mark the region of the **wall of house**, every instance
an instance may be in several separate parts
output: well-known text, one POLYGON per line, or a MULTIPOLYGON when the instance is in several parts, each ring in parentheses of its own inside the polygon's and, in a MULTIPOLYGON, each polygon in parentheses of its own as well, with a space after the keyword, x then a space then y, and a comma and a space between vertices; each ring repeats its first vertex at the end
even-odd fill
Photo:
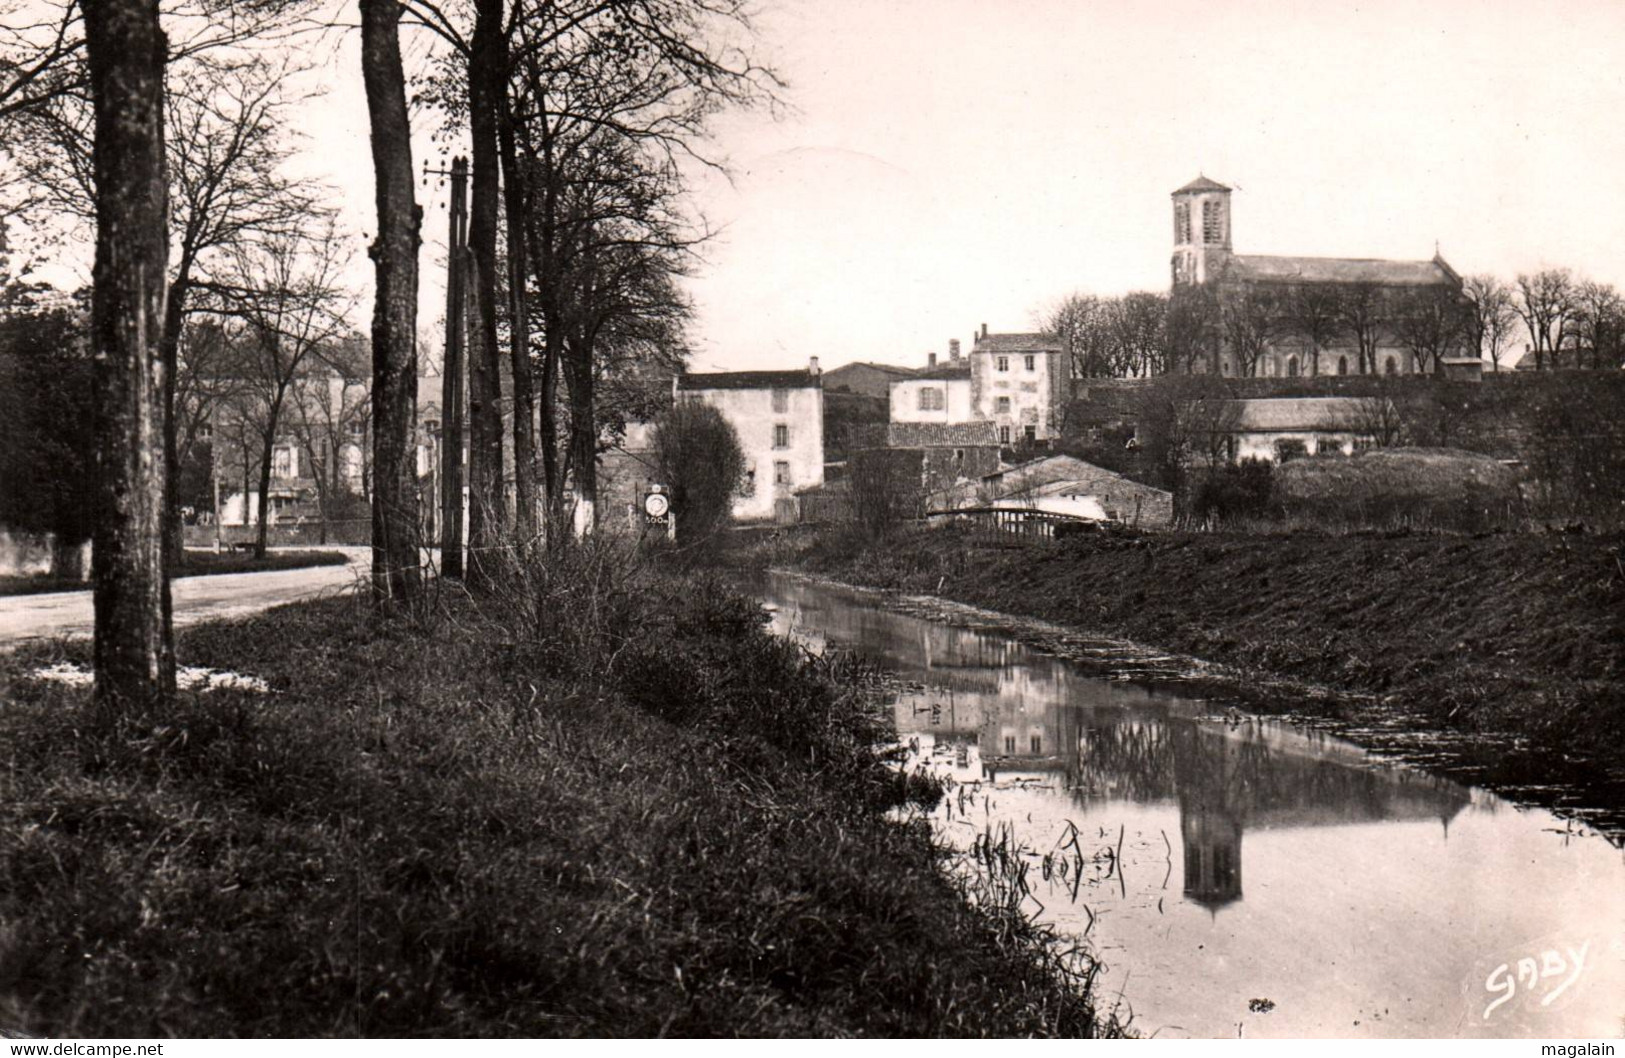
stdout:
POLYGON ((922 476, 924 486, 930 493, 946 489, 962 478, 973 480, 997 470, 999 463, 999 449, 995 446, 972 446, 950 447, 945 446, 923 448, 922 476))
POLYGON ((1303 444, 1305 455, 1329 454, 1352 455, 1356 448, 1357 434, 1353 432, 1307 431, 1284 432, 1244 432, 1235 434, 1235 456, 1237 460, 1256 459, 1271 462, 1278 462, 1279 442, 1303 444))
POLYGON ((795 521, 796 513, 795 491, 824 483, 823 392, 817 385, 780 390, 785 396, 783 411, 774 411, 773 389, 723 389, 683 391, 686 399, 698 399, 718 409, 734 428, 739 438, 746 462, 746 484, 734 502, 733 515, 736 521, 795 521), (777 426, 786 427, 788 443, 780 447, 774 441, 777 426))
POLYGON ((900 422, 964 423, 974 421, 971 380, 967 378, 954 379, 908 380, 893 382, 890 387, 889 422, 900 422), (939 390, 944 396, 939 410, 921 410, 920 390, 929 388, 939 390))
POLYGON ((1021 441, 1028 426, 1033 427, 1035 440, 1049 440, 1059 435, 1057 413, 1065 387, 1060 354, 1039 351, 1002 353, 989 351, 973 351, 971 358, 972 371, 971 390, 973 419, 993 423, 1000 430, 1000 443, 1014 445, 1021 441), (1006 362, 1007 370, 998 370, 1001 357, 1006 362), (1001 411, 1001 399, 1008 401, 1008 407, 1001 411), (1029 355, 1034 366, 1030 369, 1026 366, 1029 355))

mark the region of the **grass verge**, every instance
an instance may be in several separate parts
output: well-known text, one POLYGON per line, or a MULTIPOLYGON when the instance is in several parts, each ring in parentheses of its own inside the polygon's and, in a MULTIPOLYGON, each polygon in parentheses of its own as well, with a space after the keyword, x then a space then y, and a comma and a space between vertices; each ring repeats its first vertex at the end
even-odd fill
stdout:
MULTIPOLYGON (((255 558, 251 552, 229 552, 217 553, 199 550, 188 550, 175 576, 179 578, 252 572, 261 572, 347 564, 348 556, 338 551, 316 550, 270 551, 264 558, 255 558)), ((0 575, 0 596, 38 594, 91 589, 88 581, 58 577, 47 574, 0 575)))
POLYGON ((875 744, 891 734, 868 677, 850 661, 814 659, 764 633, 757 609, 710 579, 648 577, 591 556, 502 578, 503 600, 444 597, 433 619, 377 619, 351 599, 296 605, 239 623, 199 626, 181 640, 183 662, 262 676, 274 690, 185 692, 171 709, 98 731, 81 692, 21 675, 82 646, 36 648, 9 658, 0 729, 0 1026, 50 1035, 1082 1035, 1119 1031, 1086 990, 1099 968, 1024 919, 1009 901, 975 901, 940 869, 943 854, 923 825, 894 822, 886 809, 938 791, 887 768, 875 744))

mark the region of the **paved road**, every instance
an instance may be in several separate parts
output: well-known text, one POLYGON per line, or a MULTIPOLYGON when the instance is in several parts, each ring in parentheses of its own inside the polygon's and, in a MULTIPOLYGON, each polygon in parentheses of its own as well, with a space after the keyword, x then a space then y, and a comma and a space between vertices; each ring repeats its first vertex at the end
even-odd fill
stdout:
MULTIPOLYGON (((323 595, 350 591, 367 577, 370 567, 370 550, 365 548, 330 548, 347 553, 349 565, 310 567, 306 569, 182 578, 171 583, 176 626, 182 626, 208 620, 242 616, 277 605, 323 595)), ((94 628, 91 592, 84 591, 0 597, 0 647, 34 639, 89 636, 94 628)))

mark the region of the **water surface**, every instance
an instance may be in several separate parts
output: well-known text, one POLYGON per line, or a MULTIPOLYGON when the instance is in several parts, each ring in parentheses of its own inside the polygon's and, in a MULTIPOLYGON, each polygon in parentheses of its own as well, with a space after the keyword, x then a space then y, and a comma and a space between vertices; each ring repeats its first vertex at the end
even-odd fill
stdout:
POLYGON ((1183 1036, 1615 1036, 1625 1031, 1625 853, 1544 810, 1524 809, 1485 791, 1383 760, 1326 733, 1215 707, 1200 699, 1088 673, 1002 636, 890 612, 865 594, 776 575, 762 589, 777 630, 818 651, 833 645, 861 652, 897 675, 896 722, 913 766, 928 767, 956 781, 934 822, 958 846, 1005 825, 1026 848, 1039 914, 1065 933, 1086 939, 1108 968, 1103 988, 1123 1000, 1141 1033, 1183 1036))

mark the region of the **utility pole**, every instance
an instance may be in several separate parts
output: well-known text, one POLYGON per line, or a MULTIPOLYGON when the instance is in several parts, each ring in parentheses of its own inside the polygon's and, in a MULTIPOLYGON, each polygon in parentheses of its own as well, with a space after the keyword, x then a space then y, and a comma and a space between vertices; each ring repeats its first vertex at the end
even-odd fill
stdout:
POLYGON ((442 373, 442 426, 439 453, 441 575, 460 579, 464 576, 463 505, 464 340, 467 243, 467 201, 468 159, 455 156, 450 170, 425 170, 426 175, 450 176, 451 184, 447 278, 446 329, 442 373))

